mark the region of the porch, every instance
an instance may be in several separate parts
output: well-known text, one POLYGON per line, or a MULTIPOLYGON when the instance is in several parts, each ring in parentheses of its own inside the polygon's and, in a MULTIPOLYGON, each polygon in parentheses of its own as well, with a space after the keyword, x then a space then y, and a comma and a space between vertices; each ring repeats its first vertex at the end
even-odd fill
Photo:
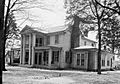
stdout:
POLYGON ((61 52, 61 48, 57 47, 49 46, 45 46, 41 47, 34 47, 34 48, 30 53, 28 49, 26 49, 24 53, 26 54, 23 56, 22 64, 25 65, 34 67, 49 68, 59 68, 60 66, 60 62, 61 52), (31 52, 32 55, 30 55, 31 52))

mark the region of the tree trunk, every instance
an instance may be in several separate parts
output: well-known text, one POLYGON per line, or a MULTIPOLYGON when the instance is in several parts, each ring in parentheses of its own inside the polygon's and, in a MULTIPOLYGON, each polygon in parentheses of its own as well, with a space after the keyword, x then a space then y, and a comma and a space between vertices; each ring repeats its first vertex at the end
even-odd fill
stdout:
POLYGON ((0 84, 2 84, 2 62, 3 52, 3 48, 4 40, 3 42, 4 36, 4 10, 5 0, 0 0, 0 84))
POLYGON ((3 53, 3 62, 2 71, 7 71, 5 67, 5 50, 6 38, 4 34, 4 40, 3 53))
POLYGON ((101 22, 100 24, 100 18, 98 18, 98 31, 99 39, 99 43, 98 48, 99 46, 98 51, 98 74, 101 74, 101 30, 100 26, 101 22))

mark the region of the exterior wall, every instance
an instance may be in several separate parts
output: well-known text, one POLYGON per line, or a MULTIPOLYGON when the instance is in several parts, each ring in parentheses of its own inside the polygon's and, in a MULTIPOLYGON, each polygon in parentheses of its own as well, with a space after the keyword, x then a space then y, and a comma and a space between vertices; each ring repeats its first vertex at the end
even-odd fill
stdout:
POLYGON ((60 34, 59 37, 59 43, 57 44, 55 44, 55 35, 51 35, 50 38, 50 45, 48 46, 51 46, 62 47, 61 54, 60 63, 60 67, 63 68, 67 67, 69 65, 65 63, 65 52, 68 51, 69 51, 70 47, 70 34, 71 36, 70 32, 66 31, 64 34, 60 34))
POLYGON ((98 53, 94 50, 92 50, 88 52, 88 70, 96 70, 96 67, 95 69, 96 65, 96 55, 98 53))
POLYGON ((80 36, 80 46, 92 46, 93 43, 94 45, 94 47, 96 47, 96 43, 83 38, 83 37, 80 36), (86 45, 84 45, 84 42, 86 42, 86 45))
MULTIPOLYGON (((102 51, 101 56, 101 69, 104 70, 109 69, 114 67, 113 62, 114 64, 114 62, 113 58, 114 54, 108 52, 102 51), (105 66, 102 66, 102 60, 105 59, 105 66), (107 60, 109 60, 109 67, 107 64, 107 60), (112 62, 111 64, 111 60, 112 58, 112 62), (111 67, 111 65, 112 65, 112 66, 111 67)), ((97 53, 96 51, 95 60, 95 64, 96 62, 95 69, 96 71, 97 69, 98 60, 97 57, 97 53)))
MULTIPOLYGON (((88 51, 81 51, 77 50, 79 51, 74 51, 74 56, 73 54, 74 59, 73 57, 72 67, 76 69, 80 69, 87 70, 88 66, 88 51), (85 54, 84 65, 85 66, 81 66, 81 64, 79 65, 77 65, 77 54, 85 54)), ((81 63, 81 58, 80 61, 81 63)))

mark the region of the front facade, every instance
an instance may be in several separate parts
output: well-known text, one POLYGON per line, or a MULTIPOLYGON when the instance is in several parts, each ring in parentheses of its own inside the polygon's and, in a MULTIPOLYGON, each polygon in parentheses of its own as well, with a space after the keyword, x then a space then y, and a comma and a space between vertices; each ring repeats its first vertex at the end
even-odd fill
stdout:
MULTIPOLYGON (((21 49, 20 64, 24 66, 37 67, 48 68, 52 69, 59 68, 72 68, 88 70, 96 70, 97 68, 97 53, 96 42, 91 40, 84 36, 83 36, 81 32, 76 29, 77 30, 73 30, 73 28, 70 32, 70 29, 64 26, 51 28, 51 31, 47 31, 42 29, 37 28, 33 28, 29 26, 25 26, 21 32, 21 49), (54 28, 56 29, 58 30, 54 30, 54 28), (76 32, 78 33, 75 33, 76 32)), ((113 54, 109 53, 105 51, 102 51, 102 58, 101 63, 103 64, 102 69, 111 68, 112 66, 113 59, 113 54)))

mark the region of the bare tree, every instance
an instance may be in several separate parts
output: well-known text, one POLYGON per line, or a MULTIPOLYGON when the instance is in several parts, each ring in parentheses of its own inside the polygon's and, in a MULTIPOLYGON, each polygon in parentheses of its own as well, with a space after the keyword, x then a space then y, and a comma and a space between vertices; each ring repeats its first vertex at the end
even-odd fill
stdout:
POLYGON ((5 0, 1 0, 0 3, 0 84, 2 84, 2 65, 3 51, 3 44, 4 44, 3 40, 4 36, 3 37, 4 32, 3 28, 4 24, 4 8, 5 0))
POLYGON ((95 0, 97 4, 104 8, 111 10, 116 13, 120 15, 120 0, 104 0, 101 2, 105 2, 107 4, 105 5, 97 0, 95 0))
MULTIPOLYGON (((5 66, 5 47, 6 41, 8 37, 10 34, 10 29, 12 31, 11 27, 12 28, 18 28, 15 23, 15 21, 11 19, 10 21, 9 19, 12 15, 12 13, 13 15, 16 11, 17 13, 20 12, 22 13, 25 14, 27 9, 33 8, 37 7, 38 8, 49 10, 50 10, 45 4, 44 6, 44 2, 41 0, 7 0, 6 3, 5 8, 6 6, 5 15, 4 21, 5 19, 4 26, 4 45, 3 54, 4 52, 3 61, 3 71, 6 71, 5 66)), ((23 22, 27 20, 33 20, 31 19, 27 17, 26 17, 24 21, 23 22)))

